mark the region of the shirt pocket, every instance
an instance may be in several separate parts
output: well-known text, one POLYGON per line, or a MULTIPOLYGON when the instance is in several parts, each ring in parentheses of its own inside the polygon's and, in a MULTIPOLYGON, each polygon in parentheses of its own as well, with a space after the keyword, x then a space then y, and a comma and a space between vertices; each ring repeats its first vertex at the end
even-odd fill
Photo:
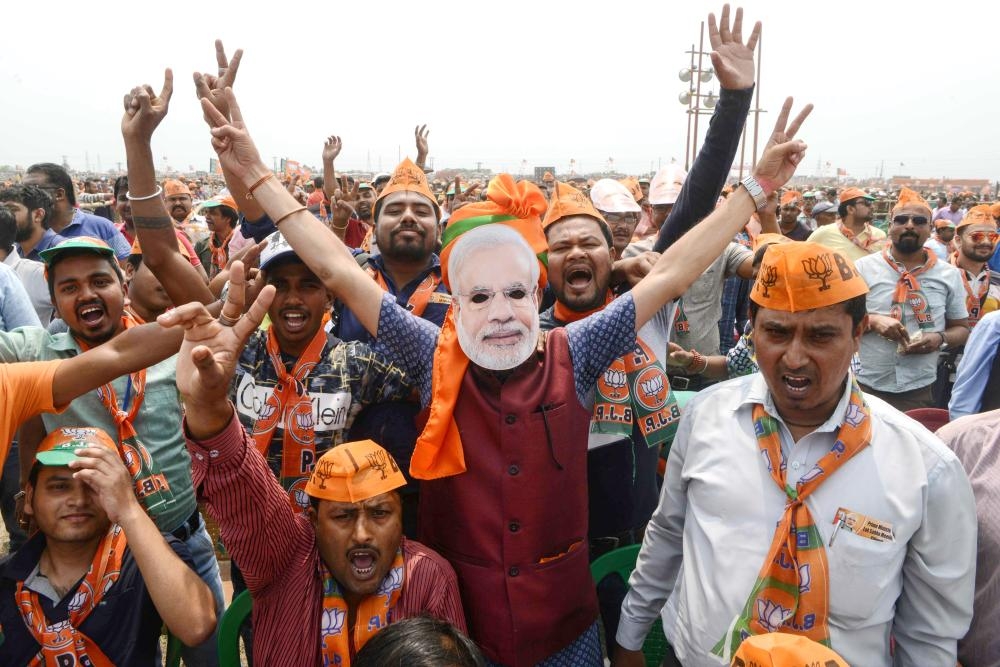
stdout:
POLYGON ((847 626, 891 621, 895 602, 901 590, 903 560, 905 556, 905 543, 896 542, 881 542, 856 535, 841 528, 837 533, 832 546, 827 545, 827 556, 830 572, 830 612, 847 626))

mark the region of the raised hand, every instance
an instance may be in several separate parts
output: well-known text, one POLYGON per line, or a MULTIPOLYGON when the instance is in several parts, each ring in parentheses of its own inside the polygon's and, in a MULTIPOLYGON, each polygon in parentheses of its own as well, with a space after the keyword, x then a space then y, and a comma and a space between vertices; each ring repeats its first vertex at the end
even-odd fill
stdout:
POLYGON ((761 33, 761 22, 756 22, 745 45, 742 40, 742 30, 743 12, 742 8, 737 8, 731 31, 729 24, 730 5, 724 4, 718 26, 714 13, 709 13, 709 37, 712 48, 711 59, 720 84, 721 88, 732 90, 746 89, 754 84, 755 71, 753 53, 761 33))
POLYGON ((248 133, 237 101, 231 88, 226 88, 224 93, 231 116, 231 120, 224 115, 205 97, 201 101, 205 119, 211 128, 212 138, 212 145, 224 167, 232 175, 248 184, 271 172, 263 163, 256 147, 248 133))
POLYGON ((788 96, 783 105, 763 154, 754 169, 754 176, 768 196, 787 182, 794 173, 797 166, 804 157, 804 152, 807 147, 805 143, 794 139, 801 125, 813 109, 813 104, 807 104, 789 125, 788 120, 794 99, 788 96))
POLYGON ((193 76, 196 89, 196 94, 199 99, 208 99, 217 110, 228 119, 230 115, 228 103, 224 93, 225 89, 233 86, 243 54, 242 49, 238 49, 234 54, 231 62, 227 57, 221 40, 216 40, 215 45, 217 64, 217 75, 195 72, 193 76))
POLYGON ((336 197, 331 201, 332 209, 332 218, 331 223, 333 227, 340 229, 345 228, 351 216, 355 214, 359 199, 359 182, 355 181, 353 187, 349 188, 346 176, 341 178, 341 184, 336 197))
POLYGON ((177 359, 176 384, 188 408, 216 407, 220 404, 227 405, 228 390, 240 352, 247 338, 261 323, 274 296, 274 286, 265 286, 244 316, 243 311, 245 296, 245 280, 243 263, 235 262, 231 268, 229 293, 219 319, 214 318, 201 303, 190 303, 183 305, 160 316, 157 321, 164 327, 182 326, 186 331, 177 359))
POLYGON ((427 156, 429 155, 428 140, 429 132, 426 128, 426 124, 420 126, 416 126, 414 132, 417 151, 417 156, 416 163, 419 167, 424 168, 427 156))
POLYGON ((155 95, 150 85, 137 86, 124 96, 124 113, 121 123, 122 135, 127 139, 138 139, 148 141, 156 128, 167 114, 169 105, 173 90, 173 83, 172 72, 169 68, 164 71, 164 82, 159 94, 155 95))
POLYGON ((322 153, 322 159, 325 165, 328 162, 332 163, 340 154, 342 147, 342 142, 340 137, 335 135, 330 135, 325 142, 322 153))
POLYGON ((96 501, 106 513, 111 523, 121 523, 132 514, 144 512, 135 495, 133 479, 117 452, 109 448, 98 446, 92 446, 78 450, 76 459, 69 462, 68 467, 74 471, 73 476, 83 482, 93 491, 96 501))

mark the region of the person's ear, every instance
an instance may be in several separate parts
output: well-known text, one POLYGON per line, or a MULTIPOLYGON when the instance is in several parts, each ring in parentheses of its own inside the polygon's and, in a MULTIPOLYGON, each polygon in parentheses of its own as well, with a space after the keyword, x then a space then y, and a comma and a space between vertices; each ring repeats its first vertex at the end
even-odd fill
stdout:
POLYGON ((36 224, 40 225, 43 223, 46 214, 45 209, 41 208, 37 208, 30 211, 31 220, 33 225, 36 224))

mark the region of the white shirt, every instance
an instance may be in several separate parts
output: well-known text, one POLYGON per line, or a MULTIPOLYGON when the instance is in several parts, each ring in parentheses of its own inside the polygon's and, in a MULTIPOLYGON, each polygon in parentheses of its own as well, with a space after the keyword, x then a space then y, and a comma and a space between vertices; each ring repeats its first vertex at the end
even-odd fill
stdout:
MULTIPOLYGON (((874 331, 863 335, 860 347, 861 363, 860 382, 878 391, 900 393, 928 386, 936 380, 939 351, 924 354, 902 355, 897 354, 898 343, 884 339, 874 331)), ((928 301, 935 332, 942 332, 946 327, 946 320, 965 319, 968 315, 965 303, 966 293, 959 270, 939 259, 934 266, 917 277, 922 292, 928 301)), ((867 297, 868 313, 889 314, 895 288, 900 275, 885 259, 881 252, 856 260, 855 267, 870 288, 867 297)), ((905 303, 902 307, 903 323, 912 338, 920 329, 910 305, 905 303)))
MULTIPOLYGON (((832 647, 851 665, 868 667, 898 665, 954 667, 958 640, 967 632, 972 614, 976 544, 976 510, 969 481, 957 457, 934 436, 878 398, 866 396, 872 415, 872 444, 860 451, 804 500, 826 545, 831 540, 839 507, 892 524, 895 542, 876 542, 842 529, 826 552, 829 569, 829 628, 832 647), (888 653, 890 632, 897 641, 895 663, 888 653)), ((792 485, 832 447, 850 399, 847 387, 832 418, 796 443, 776 412, 762 375, 756 373, 705 389, 688 403, 671 450, 659 506, 650 521, 622 611, 617 640, 625 649, 638 649, 659 612, 666 635, 685 667, 725 664, 710 652, 745 605, 771 544, 787 498, 769 475, 753 430, 752 405, 759 403, 781 423, 780 436, 788 464, 787 481, 792 485)))
POLYGON ((22 283, 41 324, 46 327, 52 319, 54 310, 45 275, 45 265, 41 262, 21 258, 18 253, 18 248, 16 243, 11 251, 2 262, 12 269, 22 283))

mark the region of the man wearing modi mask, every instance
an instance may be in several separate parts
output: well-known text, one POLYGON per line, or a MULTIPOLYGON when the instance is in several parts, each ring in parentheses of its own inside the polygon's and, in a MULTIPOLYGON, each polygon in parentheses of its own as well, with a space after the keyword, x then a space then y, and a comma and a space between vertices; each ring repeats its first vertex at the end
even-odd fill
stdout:
POLYGON ((547 203, 537 187, 502 173, 489 184, 486 201, 466 205, 456 211, 443 236, 442 277, 455 297, 442 328, 409 313, 367 276, 346 248, 274 180, 246 131, 235 97, 227 90, 233 123, 203 101, 218 155, 245 183, 255 184, 254 197, 277 223, 299 256, 352 311, 375 340, 375 346, 410 374, 429 416, 411 460, 411 475, 421 480, 420 538, 450 561, 458 575, 471 634, 493 663, 508 665, 603 665, 598 635, 596 599, 587 559, 586 447, 591 396, 599 378, 614 360, 634 348, 636 331, 662 307, 681 294, 716 257, 771 191, 788 181, 806 146, 792 138, 810 107, 789 124, 790 98, 779 114, 776 131, 752 177, 697 227, 670 247, 640 283, 598 313, 540 336, 537 305, 546 248, 540 217, 547 203))
POLYGON ((834 649, 851 665, 954 665, 958 641, 968 629, 972 613, 977 526, 972 490, 959 461, 935 436, 879 399, 862 393, 849 366, 866 326, 866 285, 845 255, 816 243, 791 242, 768 247, 751 294, 750 316, 760 373, 725 382, 699 394, 687 404, 669 456, 660 504, 649 523, 619 623, 617 665, 641 665, 640 647, 658 614, 679 662, 689 666, 729 664, 745 638, 769 632, 797 633, 834 649))

